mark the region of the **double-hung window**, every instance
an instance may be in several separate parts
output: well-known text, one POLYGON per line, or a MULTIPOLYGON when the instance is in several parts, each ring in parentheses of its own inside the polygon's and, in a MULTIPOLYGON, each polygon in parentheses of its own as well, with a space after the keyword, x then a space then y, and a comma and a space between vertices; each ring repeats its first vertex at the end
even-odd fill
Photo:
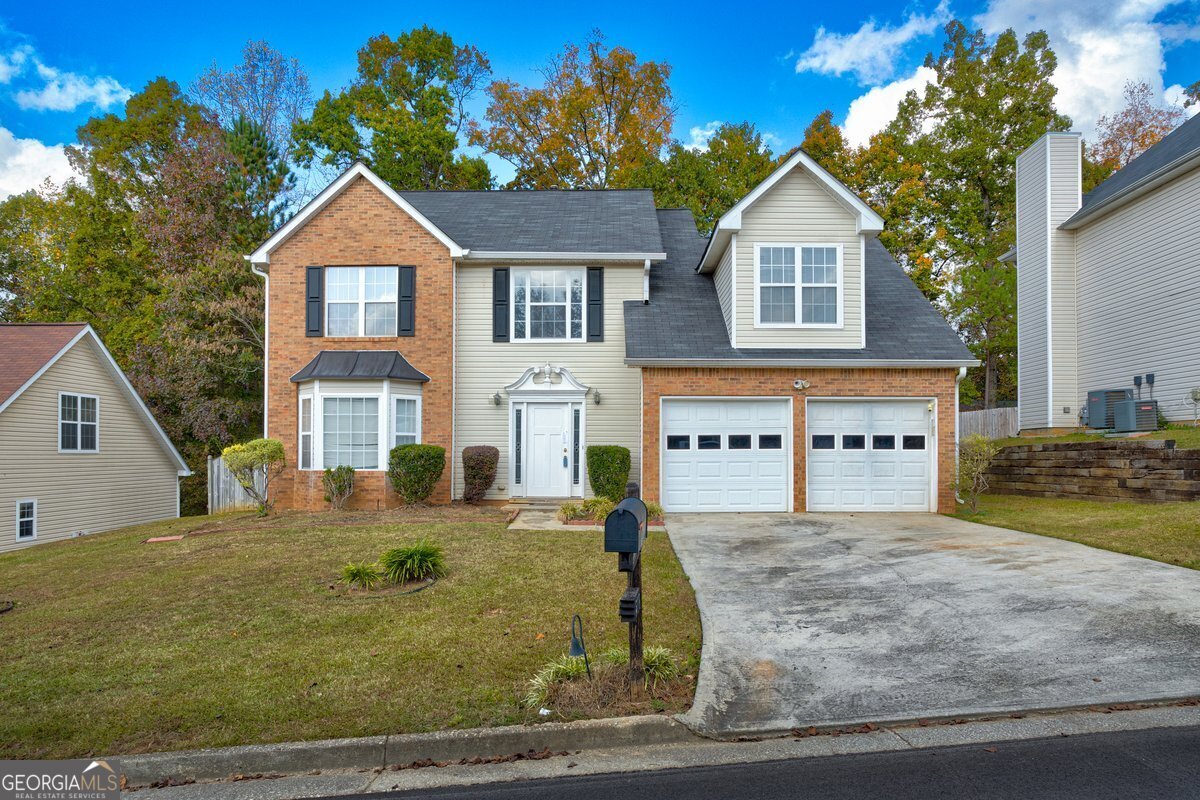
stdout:
POLYGON ((389 451, 397 445, 421 443, 421 397, 418 389, 405 387, 364 387, 361 392, 350 392, 343 386, 332 392, 323 392, 319 385, 302 386, 298 404, 298 445, 297 462, 301 470, 319 470, 346 465, 361 471, 386 469, 389 451))
POLYGON ((584 283, 585 269, 531 269, 513 271, 512 290, 512 341, 583 341, 585 328, 584 318, 585 296, 584 283))
POLYGON ((99 398, 95 396, 69 393, 59 393, 59 450, 66 452, 98 452, 99 398))
POLYGON ((301 469, 311 469, 313 464, 313 397, 301 397, 300 401, 299 460, 301 469))
POLYGON ((393 446, 420 443, 420 430, 419 399, 411 397, 393 397, 394 406, 393 427, 394 433, 393 446))
POLYGON ((757 323, 769 326, 837 326, 840 322, 839 297, 840 293, 841 249, 834 245, 760 245, 757 249, 757 323))
POLYGON ((374 337, 395 336, 397 331, 398 272, 396 267, 329 267, 325 269, 326 292, 326 335, 333 337, 374 337))
POLYGON ((16 541, 26 541, 35 539, 37 534, 37 499, 21 499, 16 501, 16 541))

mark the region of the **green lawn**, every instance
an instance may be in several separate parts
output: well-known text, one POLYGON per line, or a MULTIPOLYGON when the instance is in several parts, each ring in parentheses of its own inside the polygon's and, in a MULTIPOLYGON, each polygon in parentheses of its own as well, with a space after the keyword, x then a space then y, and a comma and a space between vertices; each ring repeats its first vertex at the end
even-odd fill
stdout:
MULTIPOLYGON (((1137 438, 1154 439, 1174 439, 1178 449, 1200 449, 1200 427, 1174 424, 1162 430, 1151 432, 1137 438)), ((1073 433, 1059 436, 1025 437, 1021 436, 996 440, 1001 446, 1038 444, 1068 442, 1099 441, 1105 438, 1102 434, 1073 433)))
MULTIPOLYGON (((0 555, 0 601, 15 600, 16 609, 0 616, 0 758, 57 758, 506 724, 527 719, 518 702, 526 681, 541 664, 567 650, 570 614, 582 613, 591 652, 625 644, 627 628, 617 619, 617 602, 626 582, 613 555, 603 553, 599 534, 586 532, 508 532, 499 511, 466 507, 412 512, 291 514, 262 522, 245 515, 183 519, 0 555), (427 536, 445 547, 450 575, 416 595, 352 596, 334 583, 342 563, 376 558, 383 549, 427 536), (176 542, 144 544, 146 537, 201 531, 176 542)), ((648 538, 644 563, 646 644, 670 646, 693 672, 701 645, 699 619, 692 592, 665 534, 655 531, 648 538)))
POLYGON ((961 506, 957 517, 971 521, 1074 541, 1100 548, 1200 570, 1200 502, 1152 504, 1117 502, 1111 503, 1077 500, 1000 495, 985 495, 980 500, 980 514, 972 515, 961 506))

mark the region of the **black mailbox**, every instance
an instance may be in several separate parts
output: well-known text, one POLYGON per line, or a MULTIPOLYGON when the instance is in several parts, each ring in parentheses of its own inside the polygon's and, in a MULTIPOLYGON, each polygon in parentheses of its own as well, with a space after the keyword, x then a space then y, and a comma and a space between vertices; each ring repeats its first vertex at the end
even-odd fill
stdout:
POLYGON ((647 512, 645 503, 637 498, 626 498, 616 505, 613 511, 608 514, 605 520, 605 552, 628 553, 640 552, 645 538, 647 512))

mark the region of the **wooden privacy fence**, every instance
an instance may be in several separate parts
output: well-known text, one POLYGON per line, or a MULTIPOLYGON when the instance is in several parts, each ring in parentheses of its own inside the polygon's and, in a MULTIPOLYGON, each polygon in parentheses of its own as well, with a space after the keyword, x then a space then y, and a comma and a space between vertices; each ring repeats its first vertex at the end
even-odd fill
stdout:
MULTIPOLYGON (((228 511, 250 509, 256 508, 254 502, 229 470, 225 466, 222 458, 209 456, 207 462, 208 514, 228 511)), ((265 475, 256 475, 256 483, 259 489, 264 487, 265 475)))
POLYGON ((981 434, 991 439, 1007 438, 1017 436, 1019 432, 1019 410, 1015 408, 995 408, 977 411, 960 412, 959 429, 960 438, 975 434, 981 434))

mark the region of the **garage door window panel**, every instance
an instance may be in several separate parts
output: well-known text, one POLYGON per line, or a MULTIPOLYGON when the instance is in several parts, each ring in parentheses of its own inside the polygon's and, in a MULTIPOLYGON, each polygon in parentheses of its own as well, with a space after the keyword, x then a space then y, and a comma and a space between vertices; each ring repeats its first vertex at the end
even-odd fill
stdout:
POLYGON ((782 449, 782 435, 769 434, 771 435, 760 435, 758 438, 758 446, 760 450, 778 450, 782 449))
POLYGON ((667 437, 667 450, 691 450, 691 437, 684 435, 672 435, 667 437))
POLYGON ((842 435, 842 450, 864 450, 866 446, 866 439, 865 435, 859 434, 842 435))
POLYGON ((811 446, 813 450, 836 450, 836 436, 832 435, 813 435, 811 438, 811 446))
POLYGON ((728 436, 728 450, 748 450, 752 449, 752 436, 748 434, 732 434, 728 436))
POLYGON ((710 435, 702 434, 697 436, 697 450, 721 450, 721 436, 714 434, 710 435))
POLYGON ((893 435, 877 435, 872 435, 872 450, 882 451, 883 450, 895 450, 896 446, 896 437, 893 435))
POLYGON ((908 451, 922 451, 926 449, 926 437, 923 435, 904 435, 902 438, 902 449, 908 451))

